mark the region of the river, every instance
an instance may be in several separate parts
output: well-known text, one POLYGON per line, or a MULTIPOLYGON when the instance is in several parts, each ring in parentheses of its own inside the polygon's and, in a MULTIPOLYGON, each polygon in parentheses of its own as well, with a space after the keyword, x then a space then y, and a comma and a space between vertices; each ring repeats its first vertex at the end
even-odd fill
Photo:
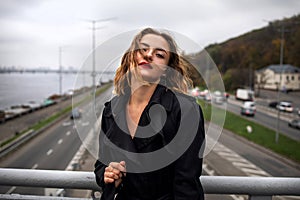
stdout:
MULTIPOLYGON (((18 105, 29 102, 29 101, 42 102, 50 96, 54 94, 60 94, 60 81, 59 74, 55 73, 4 73, 0 75, 0 109, 8 108, 13 105, 18 105)), ((69 89, 70 90, 78 89, 84 86, 92 86, 92 78, 90 74, 79 75, 75 74, 62 74, 62 93, 66 93, 69 89)), ((107 77, 101 77, 101 80, 113 79, 106 76, 107 77)))

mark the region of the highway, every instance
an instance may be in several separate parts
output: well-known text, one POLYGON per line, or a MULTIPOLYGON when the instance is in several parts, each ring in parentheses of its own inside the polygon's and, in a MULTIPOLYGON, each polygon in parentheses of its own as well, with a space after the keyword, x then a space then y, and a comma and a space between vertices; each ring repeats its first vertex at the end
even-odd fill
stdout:
MULTIPOLYGON (((257 123, 267 127, 275 131, 276 131, 277 127, 276 122, 277 124, 277 110, 268 107, 264 105, 258 104, 256 106, 256 113, 254 117, 250 117, 244 116, 243 117, 249 120, 251 120, 257 123)), ((292 128, 288 126, 288 121, 295 117, 294 116, 294 115, 286 113, 280 113, 279 128, 279 132, 295 140, 300 141, 300 130, 298 129, 292 128)), ((242 104, 242 101, 238 101, 233 98, 230 98, 226 104, 226 110, 241 116, 240 112, 242 104)), ((216 105, 216 106, 224 109, 225 108, 225 104, 221 105, 216 105)))
MULTIPOLYGON (((90 121, 101 113, 102 107, 104 102, 111 98, 111 90, 108 90, 97 98, 96 103, 96 113, 90 104, 80 107, 83 111, 83 117, 75 121, 69 119, 69 116, 60 121, 32 140, 9 155, 0 160, 0 167, 19 168, 47 169, 54 170, 63 170, 67 168, 81 145, 83 139, 87 133, 91 130, 90 121)), ((223 130, 218 142, 210 153, 204 157, 203 174, 208 175, 241 176, 266 176, 289 177, 300 177, 300 173, 299 168, 292 163, 265 150, 226 130, 223 130)), ((0 187, 0 194, 11 193, 37 195, 45 195, 45 189, 17 187, 0 187)), ((229 200, 245 199, 245 196, 229 195, 231 196, 207 195, 209 200, 220 199, 229 200)), ((239 114, 239 106, 233 103, 228 103, 228 110, 235 112, 239 114)), ((282 197, 281 199, 298 199, 293 197, 282 197)), ((253 120, 260 116, 259 111, 253 120)), ((89 170, 93 170, 93 166, 89 166, 89 170)), ((260 117, 267 117, 263 115, 262 113, 260 117)), ((205 123, 207 127, 209 122, 205 123)))
MULTIPOLYGON (((80 119, 76 119, 76 123, 68 116, 34 138, 20 148, 1 159, 0 163, 0 167, 18 168, 39 169, 59 170, 63 170, 67 168, 73 157, 78 150, 82 143, 83 135, 88 133, 91 129, 88 121, 84 120, 90 117, 85 115, 90 115, 92 116, 96 114, 93 110, 91 102, 87 105, 81 106, 80 108, 83 112, 82 120, 80 119), (80 138, 77 131, 80 130, 80 138)), ((0 194, 10 193, 25 194, 40 195, 44 195, 44 189, 16 187, 0 187, 0 194)), ((103 108, 103 103, 111 97, 111 89, 109 89, 98 97, 96 102, 103 102, 96 104, 96 109, 101 111, 103 108)))

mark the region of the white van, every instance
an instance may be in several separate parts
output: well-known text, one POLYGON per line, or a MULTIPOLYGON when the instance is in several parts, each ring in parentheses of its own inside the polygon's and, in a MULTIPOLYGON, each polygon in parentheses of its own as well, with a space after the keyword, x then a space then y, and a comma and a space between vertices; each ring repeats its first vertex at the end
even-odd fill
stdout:
POLYGON ((238 100, 249 101, 253 101, 254 99, 254 92, 252 90, 242 89, 237 89, 236 94, 236 99, 238 100))

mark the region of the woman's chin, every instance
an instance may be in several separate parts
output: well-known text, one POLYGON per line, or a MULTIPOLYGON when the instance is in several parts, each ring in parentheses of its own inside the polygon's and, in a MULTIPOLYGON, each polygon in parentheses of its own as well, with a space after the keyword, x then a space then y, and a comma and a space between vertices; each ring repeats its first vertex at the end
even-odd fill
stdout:
POLYGON ((150 84, 155 84, 159 83, 160 79, 159 79, 155 77, 143 76, 142 74, 142 77, 143 81, 144 81, 150 84))

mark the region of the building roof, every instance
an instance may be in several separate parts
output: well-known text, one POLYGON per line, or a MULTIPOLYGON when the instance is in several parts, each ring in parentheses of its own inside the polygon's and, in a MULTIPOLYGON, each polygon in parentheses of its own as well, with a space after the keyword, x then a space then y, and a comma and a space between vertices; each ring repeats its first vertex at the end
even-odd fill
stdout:
POLYGON ((286 64, 282 65, 270 65, 259 70, 256 71, 260 72, 264 71, 268 69, 274 71, 274 73, 300 73, 300 68, 298 67, 293 66, 289 64, 286 64))

